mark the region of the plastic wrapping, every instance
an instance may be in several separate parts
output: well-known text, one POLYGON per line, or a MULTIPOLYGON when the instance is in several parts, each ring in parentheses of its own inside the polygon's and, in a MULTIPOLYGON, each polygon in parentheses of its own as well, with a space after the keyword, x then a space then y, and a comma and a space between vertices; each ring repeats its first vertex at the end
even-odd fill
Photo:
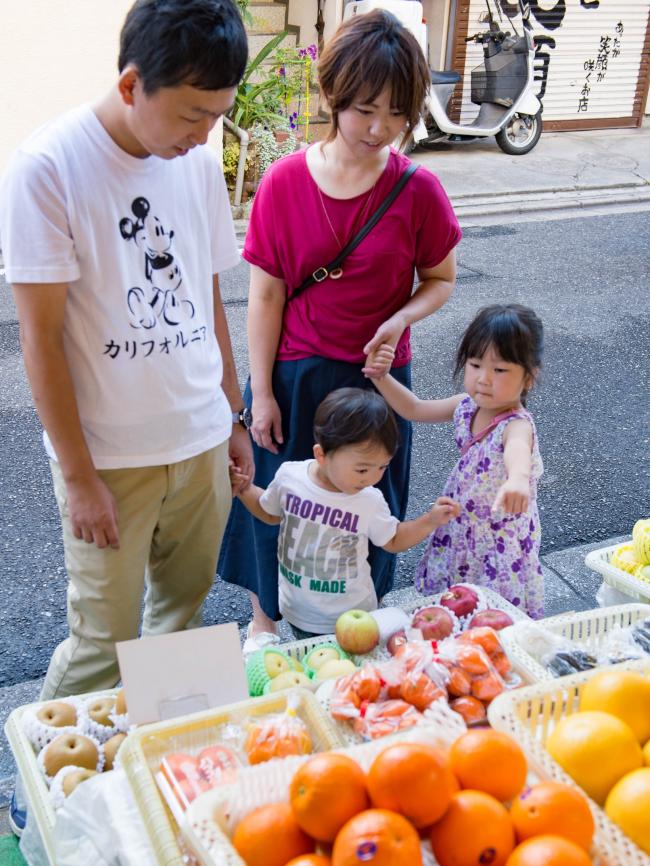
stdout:
MULTIPOLYGON (((437 648, 437 656, 442 664, 447 668, 449 676, 447 690, 450 700, 466 697, 471 697, 480 701, 486 706, 498 695, 505 691, 507 685, 499 673, 476 635, 462 639, 449 639, 440 643, 437 648)), ((475 633, 493 631, 484 629, 474 629, 475 633)), ((485 644, 488 639, 483 633, 480 637, 485 644)), ((496 638, 495 651, 496 644, 500 645, 496 638)))
POLYGON ((313 743, 305 722, 296 714, 300 701, 300 694, 292 691, 287 698, 287 706, 284 712, 251 719, 245 725, 247 732, 244 748, 249 764, 253 765, 277 758, 283 758, 294 755, 310 754, 313 749, 313 743))
POLYGON ((84 783, 80 793, 78 788, 67 798, 58 813, 55 836, 55 854, 57 866, 153 866, 157 866, 157 861, 147 839, 137 807, 125 776, 120 770, 93 778, 84 783))

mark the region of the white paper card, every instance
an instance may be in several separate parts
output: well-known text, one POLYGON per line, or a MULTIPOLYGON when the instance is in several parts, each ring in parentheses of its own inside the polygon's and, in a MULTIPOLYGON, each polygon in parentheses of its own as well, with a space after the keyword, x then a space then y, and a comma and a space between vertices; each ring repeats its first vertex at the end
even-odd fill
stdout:
POLYGON ((240 645, 239 631, 235 623, 225 624, 120 642, 116 644, 119 666, 130 720, 131 724, 145 724, 205 710, 248 698, 247 680, 240 645))

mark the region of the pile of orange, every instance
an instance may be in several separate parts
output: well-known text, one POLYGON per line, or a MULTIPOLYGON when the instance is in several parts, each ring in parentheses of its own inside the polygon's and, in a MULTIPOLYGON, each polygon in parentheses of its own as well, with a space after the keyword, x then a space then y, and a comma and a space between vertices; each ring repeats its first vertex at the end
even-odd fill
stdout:
POLYGON ((577 789, 554 782, 543 782, 526 789, 527 766, 521 747, 509 736, 489 729, 469 731, 456 740, 448 752, 418 742, 395 743, 379 753, 366 774, 351 757, 338 753, 322 753, 304 762, 295 773, 290 787, 289 802, 265 806, 250 813, 237 827, 232 842, 248 866, 356 866, 363 861, 375 866, 422 866, 421 838, 429 838, 439 866, 589 866, 594 823, 587 800, 577 789))

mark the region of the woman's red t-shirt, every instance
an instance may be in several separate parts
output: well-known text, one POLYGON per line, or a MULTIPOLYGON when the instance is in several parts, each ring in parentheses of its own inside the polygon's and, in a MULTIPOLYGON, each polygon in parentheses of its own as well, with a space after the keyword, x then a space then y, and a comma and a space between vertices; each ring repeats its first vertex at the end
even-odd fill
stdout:
MULTIPOLYGON (((305 149, 280 159, 268 169, 256 193, 242 257, 271 275, 286 281, 288 297, 277 355, 278 360, 294 360, 315 356, 355 363, 364 362, 363 348, 381 324, 402 308, 413 292, 415 269, 437 266, 460 241, 461 231, 447 195, 436 176, 421 165, 379 222, 343 263, 341 279, 315 283, 291 301, 291 291, 318 267, 327 265, 358 231, 385 198, 409 163, 408 158, 392 149, 386 166, 373 191, 350 199, 334 199, 320 192, 307 167, 305 149)), ((408 328, 397 345, 394 366, 404 366, 411 358, 408 328)))

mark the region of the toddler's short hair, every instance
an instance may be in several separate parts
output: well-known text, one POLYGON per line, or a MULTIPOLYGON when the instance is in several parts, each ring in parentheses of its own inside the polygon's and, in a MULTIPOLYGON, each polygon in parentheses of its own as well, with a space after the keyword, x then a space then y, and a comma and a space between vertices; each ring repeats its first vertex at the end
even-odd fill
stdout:
POLYGON ((392 458, 399 444, 399 431, 394 414, 382 396, 373 389, 346 387, 334 390, 320 403, 315 413, 314 426, 314 438, 326 454, 343 447, 368 442, 376 443, 384 447, 392 458))

